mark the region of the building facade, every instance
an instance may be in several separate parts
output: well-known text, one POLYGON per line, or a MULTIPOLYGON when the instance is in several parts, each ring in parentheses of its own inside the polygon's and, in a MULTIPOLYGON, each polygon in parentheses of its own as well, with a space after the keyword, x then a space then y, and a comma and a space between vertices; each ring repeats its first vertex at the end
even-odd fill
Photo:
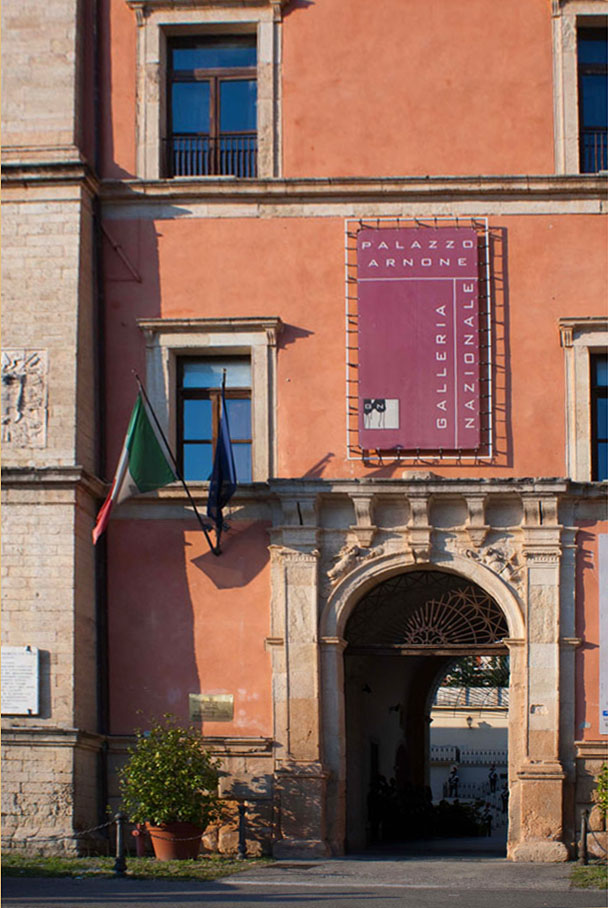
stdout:
MULTIPOLYGON (((455 657, 510 653, 508 856, 514 860, 563 861, 574 854, 581 810, 591 804, 594 779, 608 755, 608 582, 608 522, 606 174, 606 4, 602 0, 384 1, 296 0, 51 0, 41 12, 34 0, 5 0, 3 64, 4 206, 3 465, 4 835, 9 846, 52 839, 57 847, 78 847, 66 836, 99 825, 107 804, 117 805, 116 771, 136 728, 167 712, 200 724, 203 739, 223 760, 222 794, 247 802, 251 843, 281 856, 340 854, 367 844, 370 782, 378 772, 415 789, 430 784, 429 716, 437 687, 455 657), (122 504, 96 549, 89 533, 113 475, 140 376, 197 504, 204 510, 218 421, 223 370, 240 487, 229 504, 222 555, 212 555, 179 483, 122 504)), ((223 851, 235 846, 230 823, 207 838, 223 851)))

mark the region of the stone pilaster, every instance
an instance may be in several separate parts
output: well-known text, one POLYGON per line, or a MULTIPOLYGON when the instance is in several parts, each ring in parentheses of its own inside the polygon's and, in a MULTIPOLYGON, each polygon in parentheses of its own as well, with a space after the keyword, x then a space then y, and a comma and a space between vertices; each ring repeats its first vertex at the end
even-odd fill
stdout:
POLYGON ((346 766, 343 743, 346 739, 346 725, 344 705, 344 660, 343 656, 346 642, 342 637, 322 637, 321 645, 322 677, 324 681, 322 693, 323 727, 325 733, 323 737, 323 752, 328 772, 326 806, 326 824, 327 840, 332 854, 343 854, 346 835, 346 766))
POLYGON ((275 774, 275 800, 278 819, 278 836, 274 849, 277 856, 326 855, 329 850, 325 840, 324 822, 326 773, 321 763, 321 710, 318 629, 318 591, 317 506, 315 497, 305 495, 281 500, 283 524, 274 530, 274 537, 283 544, 272 545, 272 637, 269 642, 273 658, 273 675, 275 710, 276 767, 275 774))
POLYGON ((559 739, 560 717, 560 584, 561 528, 557 521, 557 498, 524 497, 523 548, 526 566, 527 614, 527 645, 526 754, 516 773, 520 792, 522 809, 518 820, 520 839, 510 855, 516 861, 560 861, 568 859, 568 850, 563 841, 563 798, 565 773, 560 760, 559 739))

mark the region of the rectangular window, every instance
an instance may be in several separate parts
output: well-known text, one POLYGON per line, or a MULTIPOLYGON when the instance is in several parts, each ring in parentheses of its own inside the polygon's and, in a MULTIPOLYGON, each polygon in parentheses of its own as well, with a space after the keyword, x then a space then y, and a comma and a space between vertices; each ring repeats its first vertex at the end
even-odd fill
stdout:
POLYGON ((226 403, 238 482, 252 482, 251 363, 249 357, 230 357, 182 358, 178 361, 178 448, 184 479, 194 481, 207 481, 210 477, 219 427, 222 377, 226 369, 226 403))
POLYGON ((255 35, 229 37, 183 38, 170 40, 168 46, 168 132, 166 155, 166 168, 168 176, 229 175, 253 178, 257 172, 257 52, 255 35))
POLYGON ((592 440, 592 479, 596 481, 608 480, 608 354, 592 354, 590 359, 591 371, 591 418, 592 440))
POLYGON ((579 28, 577 36, 579 112, 580 146, 580 168, 582 173, 595 173, 608 169, 608 28, 579 28))

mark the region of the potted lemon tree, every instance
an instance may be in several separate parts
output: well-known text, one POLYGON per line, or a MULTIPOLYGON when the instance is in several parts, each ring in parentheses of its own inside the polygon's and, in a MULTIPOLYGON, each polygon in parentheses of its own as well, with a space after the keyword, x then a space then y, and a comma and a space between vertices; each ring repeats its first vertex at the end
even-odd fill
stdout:
POLYGON ((119 772, 119 782, 124 811, 132 822, 145 825, 151 837, 156 858, 162 860, 196 858, 200 850, 202 835, 207 825, 220 815, 218 790, 219 764, 203 747, 200 734, 194 727, 181 727, 170 714, 155 723, 149 731, 137 731, 135 745, 128 750, 129 760, 119 772))

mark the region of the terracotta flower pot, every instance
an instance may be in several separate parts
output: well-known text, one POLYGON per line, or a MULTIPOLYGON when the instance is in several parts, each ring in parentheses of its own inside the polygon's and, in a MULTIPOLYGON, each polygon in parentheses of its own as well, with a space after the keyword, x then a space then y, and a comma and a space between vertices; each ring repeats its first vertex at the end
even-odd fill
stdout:
POLYGON ((154 826, 147 822, 146 827, 151 839, 156 859, 161 860, 176 860, 195 859, 200 851, 203 829, 191 823, 177 822, 154 826))

